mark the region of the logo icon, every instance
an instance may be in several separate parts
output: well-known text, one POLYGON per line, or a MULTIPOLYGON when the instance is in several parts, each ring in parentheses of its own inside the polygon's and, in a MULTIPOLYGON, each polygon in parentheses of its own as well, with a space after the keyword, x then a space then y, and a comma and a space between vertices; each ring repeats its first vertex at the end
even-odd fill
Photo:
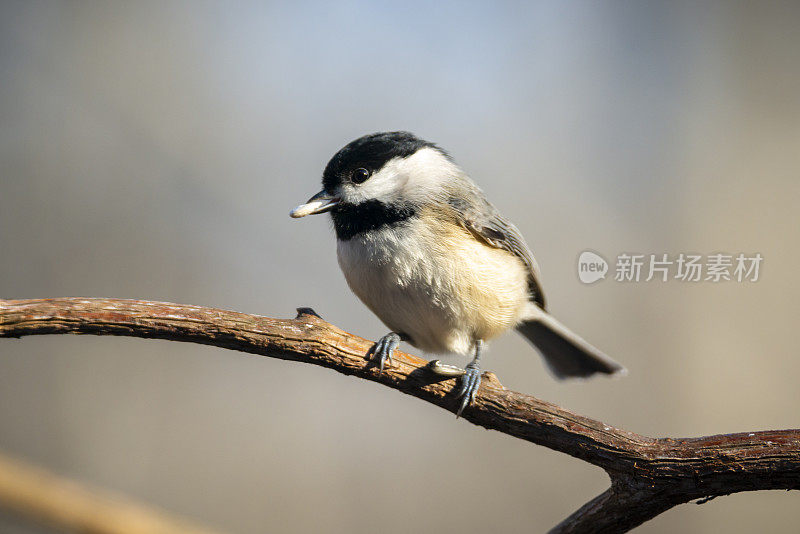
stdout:
POLYGON ((609 268, 607 261, 597 253, 588 250, 582 252, 579 256, 577 265, 578 271, 578 276, 581 282, 585 284, 590 284, 605 278, 609 268))

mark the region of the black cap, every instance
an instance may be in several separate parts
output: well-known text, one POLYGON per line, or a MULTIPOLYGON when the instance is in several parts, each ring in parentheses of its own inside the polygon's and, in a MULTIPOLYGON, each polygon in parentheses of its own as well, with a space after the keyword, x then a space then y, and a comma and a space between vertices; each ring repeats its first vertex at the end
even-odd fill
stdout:
POLYGON ((325 190, 330 192, 356 169, 363 167, 374 173, 381 169, 388 161, 394 158, 403 158, 412 155, 422 148, 428 147, 436 149, 446 156, 445 152, 433 143, 420 139, 410 132, 400 131, 369 134, 354 140, 338 151, 328 163, 324 171, 322 183, 325 190))

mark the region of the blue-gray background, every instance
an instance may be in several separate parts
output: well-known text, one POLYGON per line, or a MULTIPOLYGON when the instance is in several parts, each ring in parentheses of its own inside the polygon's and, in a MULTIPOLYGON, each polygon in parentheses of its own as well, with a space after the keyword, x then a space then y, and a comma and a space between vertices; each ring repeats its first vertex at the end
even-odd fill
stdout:
MULTIPOLYGON (((318 190, 322 167, 341 144, 370 131, 405 128, 442 145, 479 182, 496 205, 521 228, 541 265, 551 309, 559 318, 629 367, 629 377, 576 384, 554 382, 522 338, 510 334, 493 343, 485 363, 505 385, 642 434, 673 437, 798 426, 797 322, 800 317, 800 215, 800 3, 549 2, 296 2, 292 3, 168 2, 18 2, 0 6, 0 293, 1 297, 102 296, 175 301, 287 318, 302 304, 342 327, 374 339, 386 330, 349 292, 336 264, 333 236, 326 217, 290 220, 287 211, 318 190), (756 284, 578 282, 574 260, 584 248, 602 253, 759 252, 766 258, 756 284)), ((93 485, 109 488, 223 531, 238 533, 283 532, 544 531, 607 487, 605 473, 569 457, 458 421, 451 414, 394 391, 318 368, 194 345, 130 339, 62 336, 0 341, 0 449, 93 485)), ((796 492, 742 494, 674 509, 640 528, 639 532, 772 532, 799 519, 796 492)))

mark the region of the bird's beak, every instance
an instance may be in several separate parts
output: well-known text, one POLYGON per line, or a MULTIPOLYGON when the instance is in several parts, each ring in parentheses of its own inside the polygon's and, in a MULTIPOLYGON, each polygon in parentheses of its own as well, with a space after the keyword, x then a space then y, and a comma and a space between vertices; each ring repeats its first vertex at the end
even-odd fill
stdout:
POLYGON ((340 197, 332 195, 323 190, 312 197, 306 203, 296 207, 290 213, 291 218, 299 218, 309 215, 327 212, 340 202, 340 197))

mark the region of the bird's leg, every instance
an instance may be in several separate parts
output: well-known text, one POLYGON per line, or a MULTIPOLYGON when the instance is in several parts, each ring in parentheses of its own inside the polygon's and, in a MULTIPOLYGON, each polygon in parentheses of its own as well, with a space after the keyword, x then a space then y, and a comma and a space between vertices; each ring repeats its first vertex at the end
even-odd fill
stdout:
POLYGON ((461 385, 457 394, 457 398, 463 397, 461 404, 457 412, 457 418, 463 411, 473 400, 479 388, 481 380, 481 370, 479 366, 480 357, 483 346, 483 340, 476 340, 474 357, 464 370, 455 366, 443 364, 438 360, 431 361, 427 366, 431 371, 442 376, 455 377, 461 377, 461 385))
POLYGON ((401 340, 401 335, 394 332, 390 332, 378 340, 372 347, 367 354, 368 359, 373 359, 372 356, 377 357, 380 372, 381 374, 387 361, 391 364, 392 358, 392 354, 399 345, 401 340))

